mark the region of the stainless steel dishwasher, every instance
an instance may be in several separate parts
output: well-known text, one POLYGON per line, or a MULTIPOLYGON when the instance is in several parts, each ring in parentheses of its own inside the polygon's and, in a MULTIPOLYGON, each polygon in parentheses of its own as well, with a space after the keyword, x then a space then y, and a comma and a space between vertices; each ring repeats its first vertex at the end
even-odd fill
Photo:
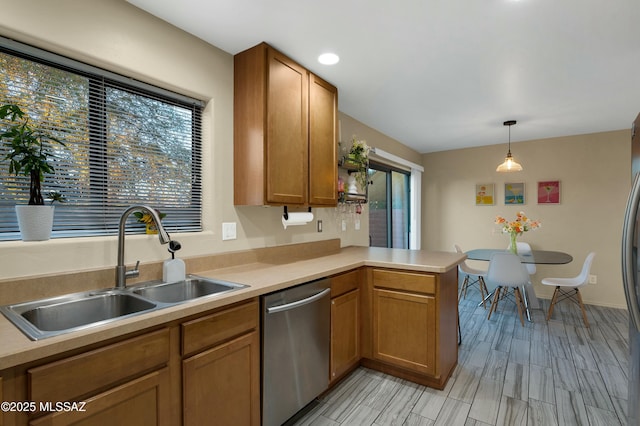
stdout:
POLYGON ((262 301, 263 348, 262 363, 262 426, 277 426, 284 423, 328 388, 330 345, 330 284, 328 279, 322 279, 263 296, 262 301))

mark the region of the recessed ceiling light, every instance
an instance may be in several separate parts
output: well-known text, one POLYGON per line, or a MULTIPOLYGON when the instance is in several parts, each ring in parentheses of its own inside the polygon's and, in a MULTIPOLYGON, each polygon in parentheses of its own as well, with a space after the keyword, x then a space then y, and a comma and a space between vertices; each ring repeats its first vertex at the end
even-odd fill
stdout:
POLYGON ((321 64, 328 65, 333 65, 339 62, 339 56, 333 53, 323 53, 325 54, 321 54, 318 58, 318 60, 321 64))

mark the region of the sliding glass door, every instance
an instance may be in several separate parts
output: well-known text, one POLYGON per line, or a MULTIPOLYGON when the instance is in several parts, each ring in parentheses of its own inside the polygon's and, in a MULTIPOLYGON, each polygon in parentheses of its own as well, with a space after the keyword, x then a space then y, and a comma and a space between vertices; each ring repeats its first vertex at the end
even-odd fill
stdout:
POLYGON ((410 217, 409 213, 410 187, 410 172, 373 162, 370 165, 369 209, 370 246, 375 247, 402 248, 409 248, 410 217))

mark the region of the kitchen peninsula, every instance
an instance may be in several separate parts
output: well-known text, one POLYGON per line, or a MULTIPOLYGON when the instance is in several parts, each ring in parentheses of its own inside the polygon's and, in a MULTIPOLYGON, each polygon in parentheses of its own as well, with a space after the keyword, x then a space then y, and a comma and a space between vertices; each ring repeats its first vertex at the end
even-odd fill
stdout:
MULTIPOLYGON (((204 298, 98 327, 32 342, 4 317, 0 318, 0 395, 4 401, 56 400, 91 401, 119 406, 128 398, 117 394, 141 395, 150 390, 161 401, 148 407, 141 396, 139 406, 151 411, 161 424, 197 423, 198 408, 189 405, 199 377, 216 378, 228 369, 221 354, 243 353, 236 359, 249 360, 248 365, 230 364, 244 370, 236 375, 240 383, 217 385, 215 393, 219 395, 230 392, 225 386, 238 386, 247 392, 250 407, 228 404, 227 418, 259 425, 259 296, 321 278, 331 279, 331 298, 344 310, 332 309, 332 321, 349 321, 331 328, 348 332, 331 336, 337 348, 352 348, 355 353, 348 356, 332 351, 332 363, 344 363, 331 368, 332 376, 326 381, 332 385, 360 364, 441 390, 457 364, 457 264, 465 259, 465 254, 359 247, 341 248, 338 239, 186 259, 187 271, 201 276, 235 282, 250 286, 218 297, 204 298), (84 375, 83 368, 106 368, 109 377, 93 377, 77 393, 56 394, 56 380, 74 380, 73 372, 84 375), (205 369, 218 364, 219 368, 205 369)), ((43 288, 54 287, 56 282, 79 283, 91 282, 97 288, 112 287, 113 271, 93 271, 59 276, 0 282, 5 289, 33 286, 33 298, 42 297, 43 288)), ((23 424, 36 420, 44 423, 53 414, 38 413, 4 413, 4 425, 23 424)), ((141 265, 141 280, 158 279, 159 265, 141 265)), ((21 300, 2 300, 3 305, 21 300)))

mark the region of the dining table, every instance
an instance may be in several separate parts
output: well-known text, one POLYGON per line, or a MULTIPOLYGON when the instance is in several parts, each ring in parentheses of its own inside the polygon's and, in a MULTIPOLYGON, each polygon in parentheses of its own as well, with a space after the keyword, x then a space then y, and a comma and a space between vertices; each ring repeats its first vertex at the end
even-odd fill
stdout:
MULTIPOLYGON (((527 252, 518 253, 521 262, 525 264, 534 264, 557 265, 570 263, 574 258, 568 253, 558 251, 538 250, 525 251, 527 252)), ((531 282, 523 287, 523 291, 524 301, 527 319, 530 323, 531 318, 529 309, 539 309, 540 305, 533 286, 531 282)), ((465 252, 468 260, 487 261, 491 261, 491 256, 495 253, 509 251, 504 249, 496 249, 482 248, 480 249, 475 249, 465 252)), ((484 299, 486 300, 491 296, 489 295, 484 299)))
MULTIPOLYGON (((537 264, 566 264, 571 262, 573 258, 570 254, 558 251, 536 250, 533 250, 518 254, 522 263, 537 264)), ((465 252, 468 260, 490 261, 491 257, 494 253, 509 251, 504 249, 476 249, 465 252)))

